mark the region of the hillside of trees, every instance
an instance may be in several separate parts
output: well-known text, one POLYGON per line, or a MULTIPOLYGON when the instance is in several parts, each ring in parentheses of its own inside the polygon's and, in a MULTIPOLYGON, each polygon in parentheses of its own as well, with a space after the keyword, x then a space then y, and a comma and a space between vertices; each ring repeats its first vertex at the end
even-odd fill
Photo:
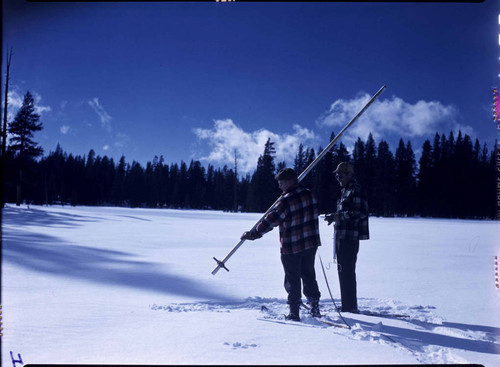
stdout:
MULTIPOLYGON (((239 177, 236 166, 217 168, 209 164, 206 168, 198 161, 166 164, 164 157, 156 157, 144 167, 134 161, 130 165, 123 157, 117 162, 106 156, 101 157, 91 150, 85 157, 66 153, 60 146, 38 160, 23 155, 13 147, 8 147, 4 157, 4 202, 19 202, 18 191, 22 186, 22 201, 35 204, 92 205, 105 205, 156 208, 185 208, 236 211, 264 212, 280 195, 274 176, 277 171, 287 165, 283 162, 276 162, 274 144, 269 139, 258 161, 255 173, 239 177)), ((371 214, 378 216, 412 216, 458 218, 495 218, 496 210, 496 143, 490 154, 487 147, 459 132, 456 138, 451 131, 447 136, 436 133, 433 140, 426 140, 422 147, 421 158, 416 162, 411 143, 400 140, 394 154, 386 141, 375 142, 371 134, 365 142, 358 138, 352 153, 341 143, 334 147, 305 178, 303 184, 312 189, 318 199, 321 213, 334 211, 341 190, 332 172, 339 162, 349 160, 355 167, 357 179, 367 191, 371 214)), ((300 174, 316 156, 316 150, 300 145, 292 167, 300 174)))

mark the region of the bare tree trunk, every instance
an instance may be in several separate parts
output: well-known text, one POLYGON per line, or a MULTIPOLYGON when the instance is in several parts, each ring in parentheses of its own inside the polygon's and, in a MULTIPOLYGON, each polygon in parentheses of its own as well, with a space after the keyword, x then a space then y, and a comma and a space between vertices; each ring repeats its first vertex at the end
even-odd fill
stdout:
POLYGON ((3 118, 2 141, 2 157, 5 156, 6 149, 7 129, 7 121, 8 99, 9 80, 10 72, 10 67, 12 55, 12 48, 11 48, 8 55, 7 54, 6 73, 5 91, 4 100, 4 114, 3 118))
POLYGON ((7 121, 8 99, 9 79, 10 71, 10 67, 12 55, 12 47, 7 55, 6 72, 5 92, 4 103, 3 128, 2 131, 2 141, 0 169, 0 207, 3 208, 5 200, 4 197, 4 183, 5 161, 6 150, 7 130, 7 121))

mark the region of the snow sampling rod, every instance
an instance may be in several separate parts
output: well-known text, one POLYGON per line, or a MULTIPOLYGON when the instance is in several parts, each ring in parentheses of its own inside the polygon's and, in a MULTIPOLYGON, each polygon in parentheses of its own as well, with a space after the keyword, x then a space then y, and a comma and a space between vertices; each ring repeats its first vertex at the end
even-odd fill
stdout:
MULTIPOLYGON (((299 183, 314 167, 333 147, 344 133, 366 110, 385 89, 386 87, 384 84, 379 90, 367 103, 354 117, 334 138, 322 151, 297 178, 299 183)), ((217 258, 213 257, 217 264, 215 268, 212 272, 213 276, 222 268, 229 272, 229 269, 224 265, 227 261, 238 249, 246 240, 241 240, 226 256, 223 260, 218 260, 217 258)), ((257 226, 272 209, 278 202, 282 196, 280 196, 254 225, 250 231, 254 230, 257 226)))

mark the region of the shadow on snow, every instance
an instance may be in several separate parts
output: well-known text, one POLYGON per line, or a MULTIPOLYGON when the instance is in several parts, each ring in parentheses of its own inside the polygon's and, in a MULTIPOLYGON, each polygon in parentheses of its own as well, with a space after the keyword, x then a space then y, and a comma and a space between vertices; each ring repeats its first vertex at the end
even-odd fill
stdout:
MULTIPOLYGON (((500 334, 500 328, 478 325, 444 322, 440 324, 409 319, 410 320, 399 320, 403 323, 413 324, 423 327, 429 331, 415 330, 411 328, 392 326, 383 323, 380 332, 393 338, 411 351, 422 353, 426 353, 424 348, 431 345, 449 348, 489 354, 500 354, 500 346, 494 342, 495 338, 500 334), (464 332, 479 332, 486 333, 486 337, 491 340, 468 339, 457 336, 439 334, 441 333, 432 332, 433 328, 443 327, 456 330, 460 330, 464 332)), ((160 305, 151 305, 151 309, 156 311, 181 312, 212 311, 219 312, 223 310, 241 309, 260 310, 262 305, 266 305, 271 309, 280 309, 280 311, 286 311, 287 301, 283 298, 272 298, 250 297, 241 302, 210 302, 184 303, 160 305)), ((367 327, 370 330, 374 329, 381 320, 377 318, 377 322, 372 322, 361 320, 355 316, 348 316, 344 314, 347 323, 352 326, 356 324, 367 327)), ((354 334, 358 330, 351 330, 354 334)), ((361 332, 365 332, 364 328, 361 332)))
MULTIPOLYGON (((425 352, 422 348, 429 345, 432 345, 481 353, 494 354, 500 354, 500 346, 496 343, 485 340, 478 340, 462 338, 454 336, 440 334, 429 331, 422 331, 401 327, 391 326, 383 324, 381 332, 389 335, 408 348, 420 352, 425 352)), ((438 327, 444 327, 463 330, 464 331, 483 331, 487 329, 488 333, 500 335, 500 328, 488 327, 478 325, 471 325, 456 323, 448 323, 444 322, 441 326, 418 321, 419 325, 427 324, 426 328, 430 329, 431 326, 438 327)), ((343 316, 350 325, 357 323, 372 328, 377 324, 359 320, 343 316)), ((410 319, 408 322, 413 323, 410 319)))
POLYGON ((210 290, 208 286, 188 278, 165 272, 162 264, 162 270, 159 264, 133 260, 133 255, 125 252, 101 249, 69 244, 56 237, 42 234, 36 234, 25 231, 18 230, 3 234, 2 257, 4 261, 12 263, 30 270, 65 277, 70 277, 78 280, 104 284, 135 288, 139 289, 203 299, 229 302, 234 300, 226 296, 210 290))
POLYGON ((74 227, 78 226, 83 222, 94 222, 102 220, 101 218, 94 217, 55 211, 47 211, 33 208, 17 207, 7 207, 3 209, 2 220, 3 224, 18 225, 22 223, 24 225, 29 225, 49 227, 74 227))

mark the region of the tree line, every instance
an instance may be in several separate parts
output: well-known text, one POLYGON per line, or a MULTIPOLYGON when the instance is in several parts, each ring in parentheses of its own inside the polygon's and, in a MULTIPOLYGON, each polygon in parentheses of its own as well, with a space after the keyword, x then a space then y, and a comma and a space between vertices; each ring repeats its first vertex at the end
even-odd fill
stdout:
MULTIPOLYGON (((340 162, 349 161, 354 165, 356 179, 366 191, 371 215, 387 217, 419 216, 426 217, 457 218, 496 218, 496 160, 498 150, 496 141, 490 154, 486 144, 481 145, 477 138, 473 143, 470 136, 459 131, 457 137, 452 131, 448 135, 436 133, 432 141, 428 139, 423 143, 421 158, 416 161, 411 142, 400 139, 394 155, 385 139, 376 143, 371 133, 365 142, 358 138, 350 154, 343 143, 334 146, 324 157, 303 181, 304 185, 312 190, 318 199, 320 212, 324 213, 334 211, 342 190, 335 178, 333 171, 340 162)), ((279 194, 272 180, 272 173, 286 166, 284 162, 279 163, 274 168, 272 142, 268 141, 263 154, 259 159, 256 171, 249 182, 249 193, 247 207, 250 211, 264 212, 279 194), (273 187, 266 191, 264 187, 273 187), (250 195, 256 190, 257 195, 250 195)), ((300 145, 292 167, 300 174, 316 157, 314 149, 300 145)), ((333 132, 330 141, 334 138, 333 132)))
MULTIPOLYGON (((123 155, 116 164, 112 158, 98 156, 92 149, 86 156, 67 154, 59 145, 46 156, 33 139, 33 133, 43 128, 35 111, 33 97, 27 92, 22 106, 13 121, 9 124, 10 144, 2 156, 3 172, 3 202, 75 205, 106 205, 136 207, 210 209, 231 211, 263 212, 281 195, 273 176, 286 166, 286 162, 277 162, 274 144, 269 138, 253 173, 238 177, 236 159, 233 167, 217 168, 209 164, 206 168, 198 161, 166 164, 163 156, 156 157, 144 167, 137 162, 127 163, 123 155)), ((357 179, 367 192, 371 214, 384 217, 409 216, 464 218, 494 218, 496 211, 496 180, 495 161, 497 153, 497 143, 490 153, 486 145, 459 132, 457 136, 452 131, 447 135, 436 133, 433 140, 424 141, 420 160, 416 161, 411 142, 400 139, 394 155, 386 141, 375 142, 371 133, 365 142, 358 137, 351 152, 341 142, 331 149, 302 182, 315 193, 322 213, 334 211, 341 192, 333 172, 338 163, 349 160, 354 166, 357 179)), ((316 157, 316 150, 300 144, 292 166, 300 174, 316 157)))

